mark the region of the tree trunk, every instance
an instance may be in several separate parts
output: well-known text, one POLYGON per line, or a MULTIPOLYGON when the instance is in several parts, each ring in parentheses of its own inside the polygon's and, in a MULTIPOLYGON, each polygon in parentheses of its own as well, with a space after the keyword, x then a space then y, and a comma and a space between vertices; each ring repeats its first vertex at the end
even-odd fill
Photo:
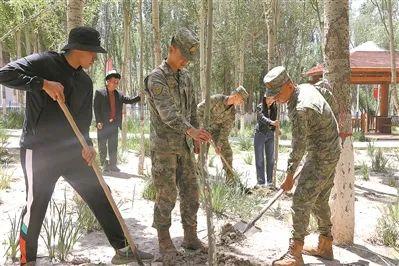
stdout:
MULTIPOLYGON (((141 127, 140 150, 139 164, 138 169, 140 175, 144 174, 144 168, 145 148, 144 124, 145 121, 144 116, 145 93, 144 92, 143 73, 144 65, 143 67, 144 61, 144 32, 143 27, 142 4, 142 0, 139 0, 139 25, 140 47, 140 60, 139 75, 140 93, 141 97, 140 108, 140 121, 141 127)), ((160 56, 156 62, 158 66, 160 63, 160 56)), ((158 37, 159 35, 159 15, 158 17, 158 37)), ((158 1, 157 0, 153 0, 153 4, 158 1)), ((154 33, 155 36, 155 30, 154 33)))
MULTIPOLYGON (((6 100, 6 96, 5 85, 4 87, 1 83, 0 86, 0 90, 2 101, 2 111, 3 115, 6 115, 6 104, 7 106, 6 100)), ((0 44, 0 68, 4 66, 5 64, 3 54, 3 45, 1 41, 0 44)))
MULTIPOLYGON (((21 42, 22 44, 21 37, 21 30, 18 30, 16 33, 16 44, 17 58, 21 58, 22 56, 22 49, 21 42)), ((24 91, 20 90, 14 90, 14 92, 17 98, 18 107, 23 108, 24 104, 24 91)))
POLYGON ((78 26, 82 26, 83 24, 83 9, 85 4, 85 0, 67 0, 67 32, 69 33, 71 29, 72 29, 78 26))
MULTIPOLYGON (((130 37, 131 14, 131 4, 130 0, 123 0, 123 43, 122 48, 123 54, 123 58, 121 66, 122 91, 125 96, 128 89, 129 82, 128 75, 128 71, 130 56, 130 40, 129 35, 130 37)), ((124 122, 126 115, 126 105, 123 105, 122 110, 122 128, 121 141, 122 149, 125 150, 126 144, 127 132, 126 123, 124 122)))
MULTIPOLYGON (((210 90, 209 92, 211 78, 212 38, 213 12, 213 0, 203 0, 202 3, 201 22, 200 39, 200 56, 202 64, 200 82, 201 80, 201 87, 205 96, 205 101, 204 125, 205 129, 209 125, 210 109, 210 90)), ((208 181, 208 173, 206 167, 206 159, 205 155, 206 145, 202 143, 201 147, 200 158, 200 183, 202 184, 204 193, 204 202, 207 218, 208 240, 209 249, 208 252, 208 261, 209 265, 216 265, 216 258, 215 241, 213 220, 211 187, 208 181)))
POLYGON ((160 35, 159 16, 159 4, 158 0, 152 0, 152 23, 154 38, 154 47, 155 65, 157 66, 161 64, 162 60, 161 52, 160 39, 160 35))
MULTIPOLYGON (((244 81, 245 61, 245 41, 244 36, 241 36, 240 44, 239 49, 239 57, 238 76, 238 85, 241 86, 239 85, 243 86, 244 81)), ((244 134, 245 126, 245 117, 244 115, 245 111, 242 105, 239 107, 240 111, 240 131, 243 135, 244 134)))
POLYGON ((349 79, 350 81, 349 42, 349 7, 348 0, 334 1, 336 0, 324 0, 324 6, 325 24, 324 33, 325 47, 324 45, 325 59, 324 77, 330 82, 333 92, 337 99, 339 106, 339 116, 338 120, 342 149, 340 159, 337 165, 334 186, 331 193, 330 202, 332 215, 333 235, 336 244, 352 244, 354 235, 354 201, 355 197, 354 192, 354 161, 351 116, 351 101, 349 79))
MULTIPOLYGON (((264 5, 265 11, 265 15, 267 28, 268 44, 267 43, 268 51, 268 70, 270 70, 278 64, 278 56, 276 48, 277 42, 277 37, 278 15, 279 10, 278 5, 278 0, 267 0, 264 5)), ((274 163, 273 174, 272 178, 273 186, 276 186, 277 165, 278 161, 279 149, 279 136, 280 132, 277 128, 274 135, 274 163)), ((277 107, 277 114, 276 118, 279 122, 280 119, 281 107, 279 104, 277 107)), ((263 98, 263 95, 260 96, 263 98)))
POLYGON ((391 64, 391 90, 392 96, 391 98, 397 114, 399 111, 399 107, 397 91, 396 86, 397 75, 396 68, 396 60, 395 45, 394 32, 394 28, 392 20, 392 2, 391 0, 387 0, 388 21, 389 39, 390 46, 391 64))

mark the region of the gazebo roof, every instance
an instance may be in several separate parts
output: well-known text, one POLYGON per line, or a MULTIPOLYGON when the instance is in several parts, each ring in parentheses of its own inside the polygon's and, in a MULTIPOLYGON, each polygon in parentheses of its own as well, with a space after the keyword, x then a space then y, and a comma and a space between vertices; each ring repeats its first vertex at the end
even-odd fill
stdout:
MULTIPOLYGON (((350 65, 352 77, 352 83, 367 83, 361 77, 365 78, 371 75, 371 79, 367 79, 367 81, 374 82, 389 82, 391 73, 390 52, 382 49, 378 47, 375 43, 371 42, 367 42, 362 44, 355 48, 350 51, 350 65), (376 77, 381 77, 380 79, 376 77)), ((323 72, 323 64, 319 64, 312 68, 305 73, 306 76, 314 76, 312 77, 322 76, 323 72)), ((396 62, 396 67, 399 71, 399 52, 397 51, 395 52, 396 62)))

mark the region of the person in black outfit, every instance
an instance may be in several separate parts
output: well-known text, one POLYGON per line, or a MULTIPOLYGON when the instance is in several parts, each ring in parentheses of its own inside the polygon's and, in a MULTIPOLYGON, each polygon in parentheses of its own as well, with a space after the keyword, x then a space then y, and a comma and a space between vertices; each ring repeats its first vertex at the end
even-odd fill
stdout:
MULTIPOLYGON (((97 53, 107 53, 100 45, 100 35, 96 30, 88 27, 78 27, 71 30, 69 34, 68 44, 63 48, 64 53, 50 52, 30 55, 24 58, 9 63, 0 70, 0 84, 16 89, 26 91, 26 104, 25 117, 20 144, 21 163, 25 177, 26 191, 26 206, 22 212, 22 221, 19 241, 21 256, 21 265, 34 265, 36 260, 38 238, 47 207, 58 179, 61 175, 77 192, 89 206, 100 223, 110 243, 117 250, 112 262, 125 263, 135 259, 131 252, 119 223, 91 165, 96 155, 89 136, 89 128, 92 118, 92 102, 93 88, 92 81, 83 69, 88 68, 93 64, 97 53), (57 100, 65 103, 90 147, 82 149, 72 129, 58 104, 57 100)), ((139 251, 139 256, 143 258, 152 258, 151 254, 139 251)))
POLYGON ((117 91, 117 89, 121 76, 117 71, 111 70, 106 75, 106 88, 96 91, 94 99, 94 110, 96 122, 100 160, 102 166, 104 171, 108 171, 121 172, 117 165, 118 128, 121 128, 122 124, 122 108, 123 104, 133 104, 140 101, 140 95, 133 98, 126 97, 117 91), (107 143, 108 145, 109 162, 106 161, 107 153, 107 143))
POLYGON ((266 156, 266 163, 267 185, 272 187, 272 179, 274 163, 274 136, 276 127, 279 127, 279 121, 276 120, 277 116, 277 107, 275 103, 269 101, 265 94, 261 103, 256 107, 257 117, 257 123, 255 129, 254 141, 255 159, 256 163, 257 183, 258 186, 265 186, 265 154, 266 156))

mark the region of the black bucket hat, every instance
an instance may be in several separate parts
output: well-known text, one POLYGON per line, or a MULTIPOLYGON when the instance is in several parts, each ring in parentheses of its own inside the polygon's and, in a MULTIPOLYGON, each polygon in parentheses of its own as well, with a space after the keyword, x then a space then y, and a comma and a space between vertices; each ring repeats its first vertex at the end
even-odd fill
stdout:
POLYGON ((72 49, 78 50, 89 51, 99 53, 108 53, 105 49, 101 47, 100 35, 98 31, 90 27, 81 26, 72 29, 69 34, 68 41, 67 45, 66 45, 61 49, 65 51, 68 50, 74 50, 72 49))

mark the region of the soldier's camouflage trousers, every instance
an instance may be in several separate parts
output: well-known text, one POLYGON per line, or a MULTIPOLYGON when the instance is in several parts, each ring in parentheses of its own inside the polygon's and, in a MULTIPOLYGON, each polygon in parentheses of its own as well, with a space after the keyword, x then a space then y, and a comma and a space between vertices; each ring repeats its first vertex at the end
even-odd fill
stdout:
POLYGON ((156 199, 154 207, 154 214, 153 227, 157 229, 168 229, 171 224, 171 213, 175 205, 177 196, 177 191, 179 191, 180 201, 180 210, 183 227, 189 227, 197 225, 197 213, 199 206, 199 196, 197 178, 195 171, 194 159, 188 148, 182 154, 164 153, 154 151, 151 153, 152 165, 152 176, 156 191, 156 199))
MULTIPOLYGON (((233 154, 231 146, 228 140, 229 139, 222 138, 224 139, 219 139, 219 132, 217 131, 212 131, 210 132, 216 143, 217 141, 220 146, 221 144, 221 154, 226 160, 228 164, 232 167, 233 158, 233 154)), ((233 181, 234 179, 234 174, 222 159, 223 168, 226 174, 226 181, 233 181)), ((209 147, 209 143, 207 146, 207 152, 208 154, 209 147)))
POLYGON ((331 215, 330 208, 328 203, 330 195, 334 182, 335 170, 338 160, 334 160, 329 162, 322 162, 314 160, 307 160, 304 165, 299 177, 298 184, 293 196, 292 211, 292 219, 293 223, 292 238, 296 240, 303 241, 308 232, 307 231, 310 215, 312 212, 317 221, 319 233, 326 236, 331 236, 331 229, 332 225, 330 217, 331 215))

